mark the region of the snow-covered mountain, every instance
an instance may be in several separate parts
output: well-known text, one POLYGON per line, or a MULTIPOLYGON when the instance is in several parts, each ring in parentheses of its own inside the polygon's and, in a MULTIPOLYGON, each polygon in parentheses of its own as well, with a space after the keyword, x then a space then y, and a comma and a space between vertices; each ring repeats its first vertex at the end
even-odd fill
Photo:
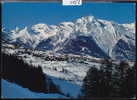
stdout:
POLYGON ((8 36, 11 41, 10 42, 10 43, 15 44, 21 44, 21 46, 26 48, 31 48, 41 50, 49 50, 53 52, 66 53, 76 54, 83 55, 88 55, 101 58, 101 57, 105 58, 122 59, 134 60, 135 58, 135 25, 134 23, 128 24, 119 24, 115 22, 99 19, 97 19, 93 16, 88 16, 77 19, 75 22, 63 22, 57 25, 49 25, 40 23, 40 24, 33 25, 31 29, 29 29, 26 27, 23 29, 19 29, 18 27, 14 30, 10 31, 8 36))

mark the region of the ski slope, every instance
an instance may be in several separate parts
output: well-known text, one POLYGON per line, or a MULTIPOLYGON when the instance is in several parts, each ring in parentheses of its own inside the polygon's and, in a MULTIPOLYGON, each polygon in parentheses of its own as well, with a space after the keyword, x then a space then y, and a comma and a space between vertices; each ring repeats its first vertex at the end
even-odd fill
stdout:
POLYGON ((43 98, 47 98, 45 99, 52 98, 68 98, 60 94, 56 94, 55 92, 55 94, 51 94, 37 93, 31 91, 26 88, 24 88, 14 83, 12 83, 2 79, 1 82, 1 92, 2 98, 7 98, 5 99, 11 98, 9 99, 23 98, 21 99, 30 98, 38 98, 36 99, 43 98))

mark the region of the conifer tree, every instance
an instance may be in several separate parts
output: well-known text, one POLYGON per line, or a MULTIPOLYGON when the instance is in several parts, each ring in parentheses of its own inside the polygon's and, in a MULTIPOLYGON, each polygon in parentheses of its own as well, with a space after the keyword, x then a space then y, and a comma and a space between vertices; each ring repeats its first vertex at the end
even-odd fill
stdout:
POLYGON ((101 81, 100 76, 100 74, 97 68, 91 67, 87 73, 87 76, 85 77, 82 91, 84 93, 83 97, 85 98, 89 98, 96 97, 100 96, 100 92, 101 92, 99 88, 100 88, 99 84, 100 86, 99 82, 101 81))

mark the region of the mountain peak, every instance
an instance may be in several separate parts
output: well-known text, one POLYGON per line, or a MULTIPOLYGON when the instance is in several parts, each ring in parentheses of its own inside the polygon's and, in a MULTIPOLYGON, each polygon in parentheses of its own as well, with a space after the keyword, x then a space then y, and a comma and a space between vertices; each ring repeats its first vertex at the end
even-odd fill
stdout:
POLYGON ((31 29, 36 32, 43 33, 44 33, 44 32, 49 30, 49 28, 47 24, 39 23, 40 24, 33 25, 31 29))
POLYGON ((97 19, 93 16, 86 16, 81 18, 80 18, 76 20, 76 23, 81 23, 92 22, 96 20, 97 19))
POLYGON ((83 18, 85 19, 89 22, 91 22, 96 19, 94 16, 87 16, 83 18))

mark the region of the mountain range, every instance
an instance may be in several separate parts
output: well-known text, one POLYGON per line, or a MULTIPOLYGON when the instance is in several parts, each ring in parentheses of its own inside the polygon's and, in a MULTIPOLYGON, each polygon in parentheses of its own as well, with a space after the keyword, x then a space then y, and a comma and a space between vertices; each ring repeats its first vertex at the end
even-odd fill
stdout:
POLYGON ((123 60, 135 60, 135 25, 134 23, 126 24, 119 24, 115 22, 95 18, 94 16, 84 16, 86 17, 79 18, 73 22, 64 22, 60 23, 57 25, 49 25, 41 23, 34 25, 33 25, 30 30, 27 26, 23 29, 21 29, 17 27, 13 30, 9 30, 9 31, 5 29, 2 30, 3 34, 3 39, 7 40, 10 44, 16 45, 17 44, 21 44, 21 47, 25 48, 29 48, 46 51, 50 51, 56 53, 56 52, 66 54, 70 54, 87 55, 99 58, 107 58, 123 60))

